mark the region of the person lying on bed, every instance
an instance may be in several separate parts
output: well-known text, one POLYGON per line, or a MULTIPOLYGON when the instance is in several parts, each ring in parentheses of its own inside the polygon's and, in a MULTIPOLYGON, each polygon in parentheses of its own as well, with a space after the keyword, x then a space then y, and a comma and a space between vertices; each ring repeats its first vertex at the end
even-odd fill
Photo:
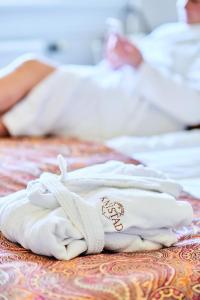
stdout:
POLYGON ((180 0, 177 4, 180 14, 185 17, 185 21, 161 26, 142 41, 137 47, 124 37, 117 35, 111 35, 107 42, 104 61, 89 71, 83 68, 83 73, 68 66, 58 67, 48 62, 35 59, 19 60, 5 70, 0 82, 1 135, 10 134, 14 136, 23 135, 34 135, 55 134, 102 140, 122 135, 148 135, 180 130, 189 125, 200 123, 200 0, 192 0, 184 1, 180 0))

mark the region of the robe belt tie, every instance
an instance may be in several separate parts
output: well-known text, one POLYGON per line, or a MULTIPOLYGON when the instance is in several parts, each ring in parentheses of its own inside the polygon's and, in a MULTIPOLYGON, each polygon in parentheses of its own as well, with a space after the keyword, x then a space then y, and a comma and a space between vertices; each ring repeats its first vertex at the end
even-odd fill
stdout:
POLYGON ((48 173, 43 173, 40 178, 29 183, 27 187, 27 196, 32 203, 38 205, 42 206, 46 208, 56 208, 60 206, 62 207, 67 217, 72 223, 82 234, 86 242, 88 248, 87 250, 87 254, 94 253, 99 253, 103 251, 104 245, 104 233, 103 226, 101 222, 97 207, 87 202, 81 197, 77 194, 69 190, 66 186, 67 182, 66 177, 67 179, 66 163, 63 157, 60 154, 58 157, 58 162, 61 172, 60 178, 52 174, 48 173), (44 199, 44 203, 38 203, 38 199, 44 199))

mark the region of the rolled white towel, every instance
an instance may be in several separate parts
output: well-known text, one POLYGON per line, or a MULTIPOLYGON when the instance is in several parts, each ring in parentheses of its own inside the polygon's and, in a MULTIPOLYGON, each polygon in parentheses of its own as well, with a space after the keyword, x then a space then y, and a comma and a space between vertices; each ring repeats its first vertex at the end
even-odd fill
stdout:
POLYGON ((20 243, 24 248, 29 249, 36 253, 55 257, 59 259, 67 260, 75 257, 82 253, 100 253, 103 249, 128 252, 144 250, 158 249, 164 246, 170 246, 178 240, 174 229, 191 224, 193 212, 189 203, 176 200, 181 191, 180 185, 168 179, 162 174, 153 170, 140 166, 127 165, 123 163, 114 161, 67 173, 64 159, 60 155, 58 159, 61 172, 61 176, 43 172, 39 179, 30 182, 26 189, 0 199, 0 230, 9 240, 20 243))

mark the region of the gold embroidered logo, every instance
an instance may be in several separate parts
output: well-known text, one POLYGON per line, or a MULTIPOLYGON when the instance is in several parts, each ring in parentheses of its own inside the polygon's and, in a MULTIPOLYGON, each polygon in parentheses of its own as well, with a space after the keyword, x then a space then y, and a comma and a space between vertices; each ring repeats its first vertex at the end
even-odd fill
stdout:
POLYGON ((107 198, 105 197, 104 197, 100 200, 102 200, 102 213, 107 219, 111 220, 116 231, 122 231, 123 229, 123 225, 121 222, 120 217, 124 215, 124 208, 122 204, 118 202, 113 202, 107 198))

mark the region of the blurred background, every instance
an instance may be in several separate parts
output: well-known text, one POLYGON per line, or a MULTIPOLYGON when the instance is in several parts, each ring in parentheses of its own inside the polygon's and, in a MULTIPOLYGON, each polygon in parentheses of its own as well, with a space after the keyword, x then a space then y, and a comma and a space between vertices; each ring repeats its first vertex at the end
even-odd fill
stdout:
POLYGON ((97 62, 101 59, 102 47, 103 40, 107 29, 106 20, 111 17, 120 19, 123 25, 124 32, 134 38, 137 38, 150 32, 157 26, 163 23, 176 21, 176 0, 83 0, 0 0, 0 67, 4 66, 18 56, 28 52, 36 53, 47 56, 63 64, 93 64, 97 62))

